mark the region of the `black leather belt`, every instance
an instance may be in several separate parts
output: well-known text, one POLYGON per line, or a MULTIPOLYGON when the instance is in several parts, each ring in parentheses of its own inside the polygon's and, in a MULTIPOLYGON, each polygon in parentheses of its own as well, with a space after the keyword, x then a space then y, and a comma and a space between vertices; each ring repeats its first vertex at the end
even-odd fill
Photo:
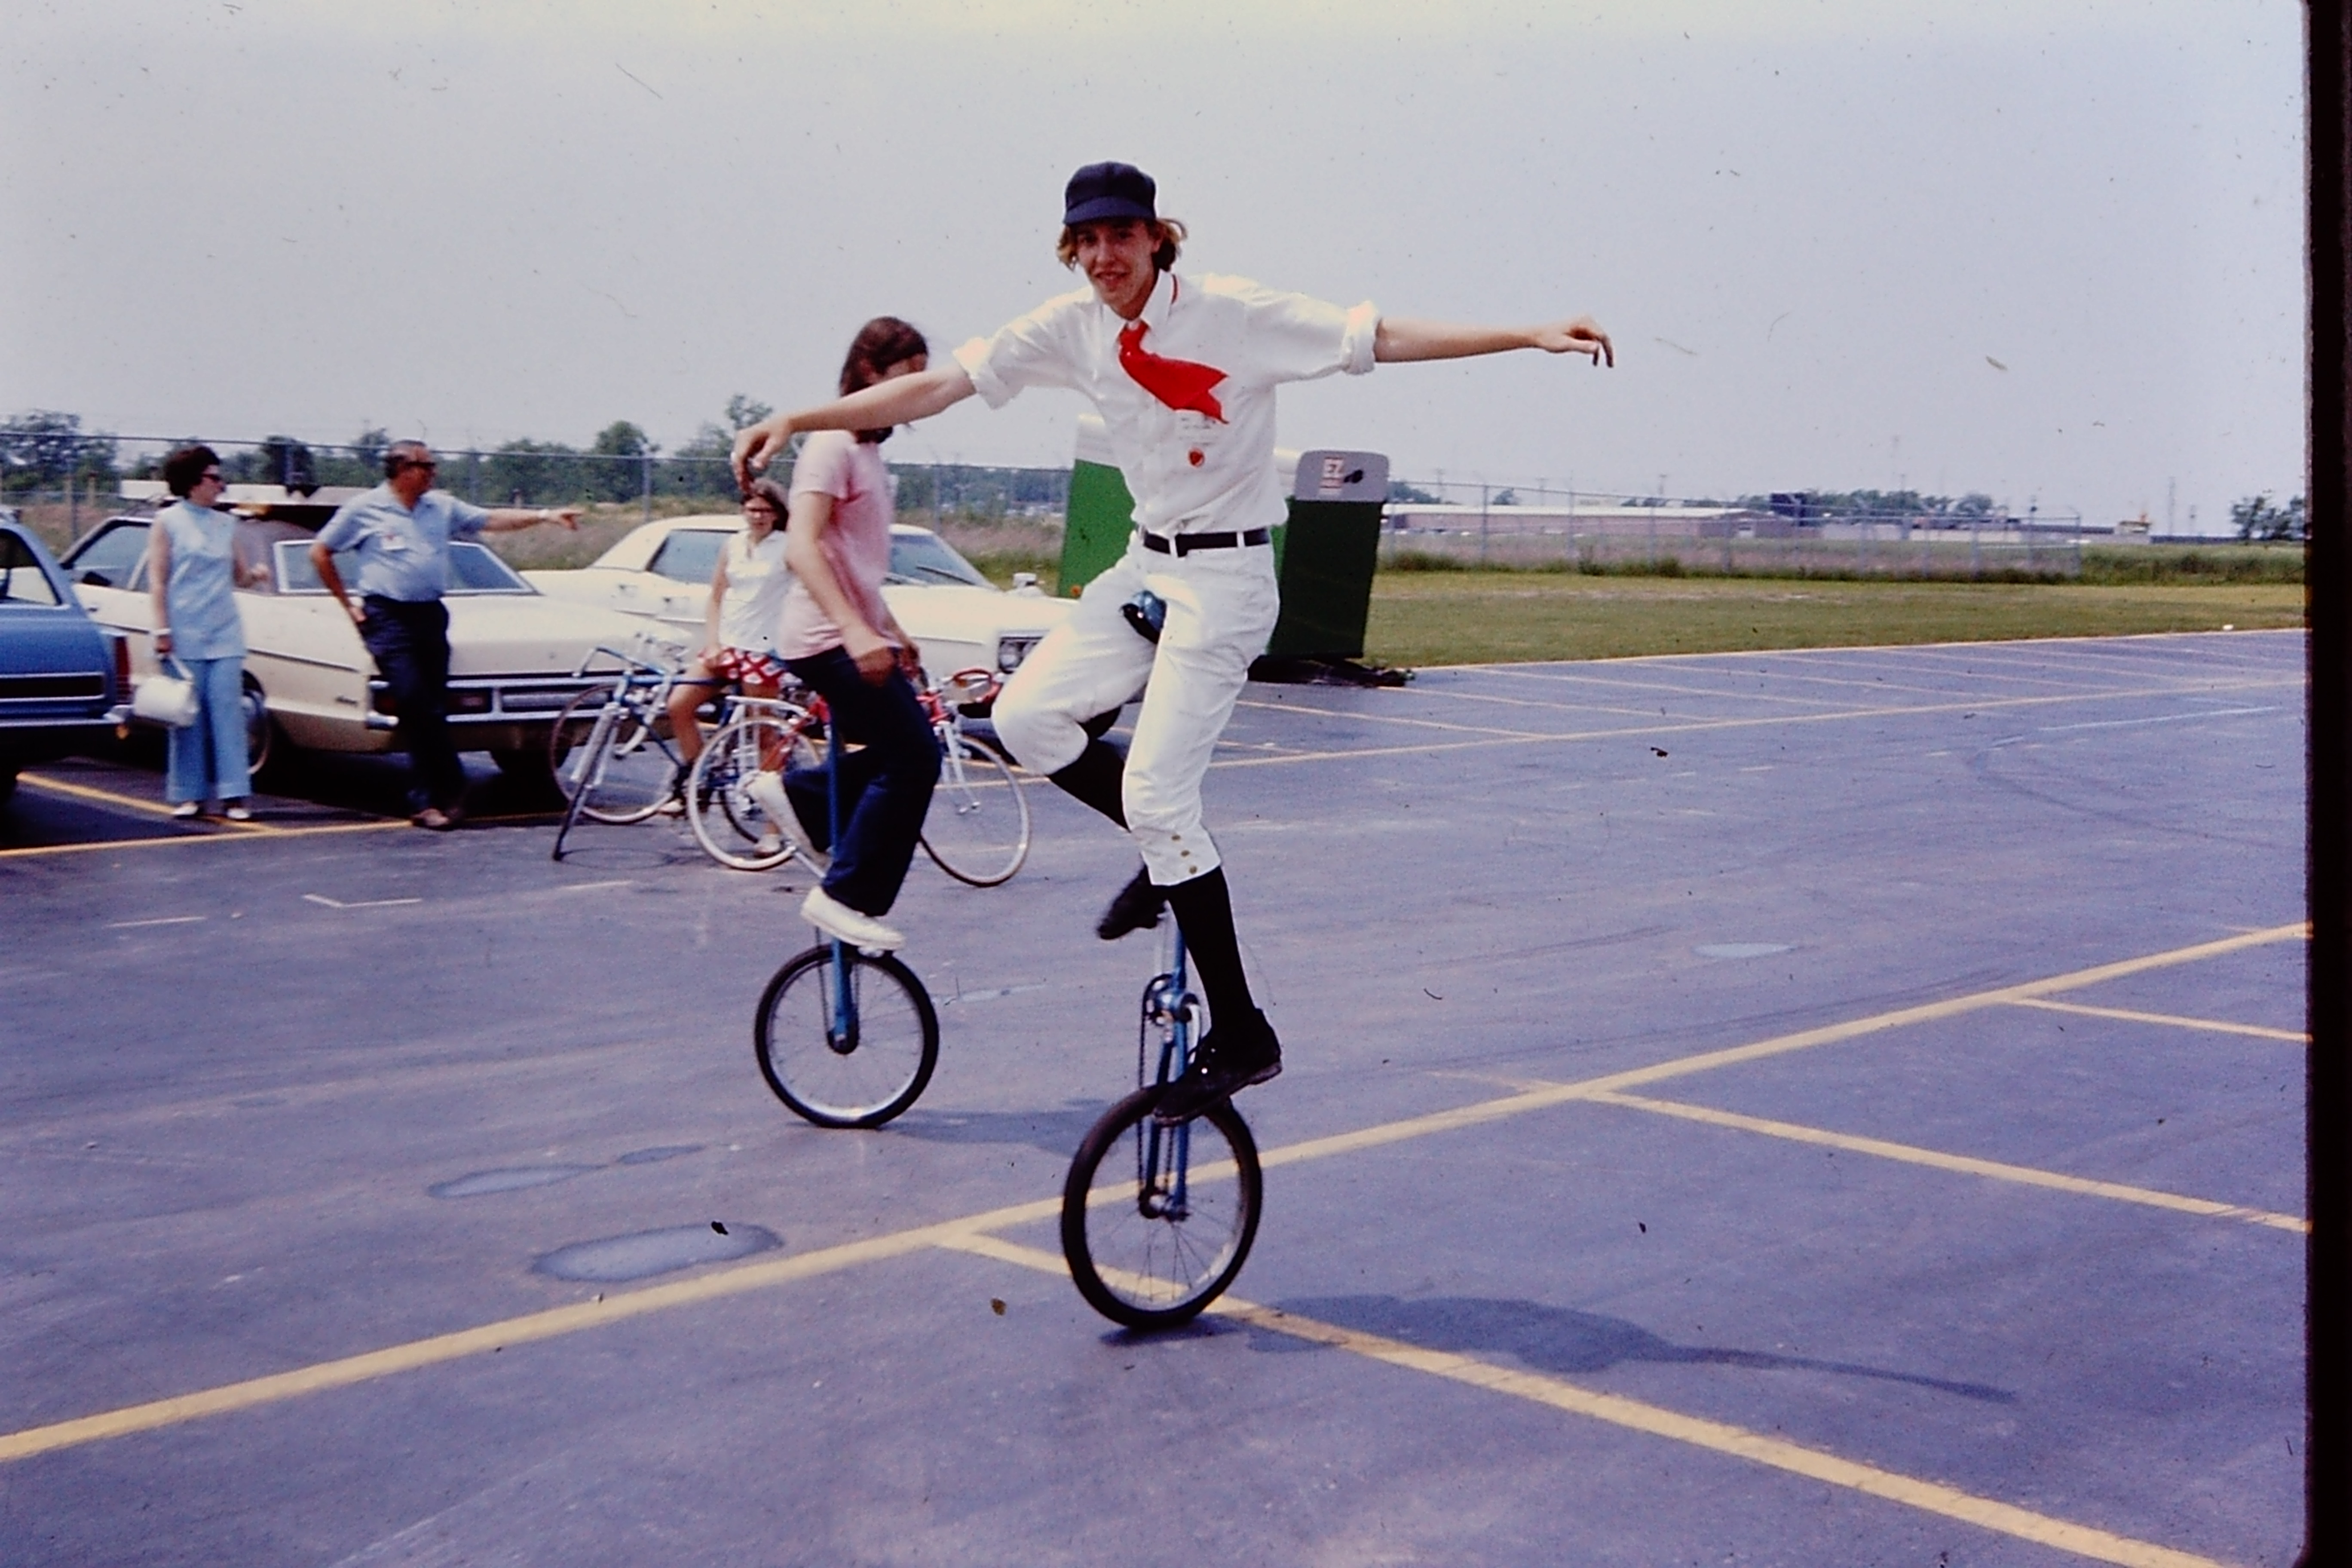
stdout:
POLYGON ((1180 557, 1197 551, 1262 545, 1270 543, 1270 529, 1262 527, 1242 531, 1179 533, 1171 539, 1139 530, 1139 535, 1146 548, 1160 553, 1172 553, 1180 557))

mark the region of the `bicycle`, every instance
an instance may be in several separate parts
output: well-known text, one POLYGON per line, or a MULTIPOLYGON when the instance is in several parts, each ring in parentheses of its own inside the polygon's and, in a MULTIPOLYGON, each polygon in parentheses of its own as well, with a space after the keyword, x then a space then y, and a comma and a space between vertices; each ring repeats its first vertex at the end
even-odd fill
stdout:
POLYGON ((666 731, 667 701, 679 679, 678 671, 601 645, 585 657, 573 674, 583 677, 598 657, 612 658, 624 667, 609 687, 590 687, 576 694, 562 710, 549 733, 550 771, 567 805, 551 852, 551 859, 562 860, 567 837, 582 816, 607 825, 626 826, 649 819, 671 797, 683 763, 666 731))
POLYGON ((971 886, 996 886, 1011 879, 1024 864, 1032 841, 1031 811, 1021 779, 998 751, 964 734, 961 707, 993 701, 1003 684, 996 673, 977 667, 961 670, 921 690, 919 696, 942 751, 941 771, 920 840, 926 854, 947 874, 971 886))
MULTIPOLYGON (((941 751, 941 772, 919 841, 928 857, 950 876, 976 887, 996 886, 1011 879, 1024 862, 1033 838, 1031 811, 1022 782, 1000 752, 963 733, 961 706, 992 700, 1001 683, 992 673, 974 668, 922 689, 918 694, 941 751)), ((729 711, 736 716, 715 734, 696 768, 688 791, 689 818, 705 850, 722 864, 746 870, 770 869, 795 854, 793 824, 780 821, 754 797, 751 781, 762 771, 780 774, 824 765, 831 756, 830 742, 819 735, 830 714, 822 698, 811 693, 803 704, 780 700, 735 699, 729 711)), ((802 845, 798 851, 814 871, 826 869, 827 848, 802 845)))
MULTIPOLYGON (((856 949, 837 939, 826 939, 791 958, 773 975, 760 998, 754 1022, 754 1051, 762 1076, 772 1091, 793 1110, 817 1126, 838 1129, 881 1127, 913 1104, 927 1085, 938 1062, 938 1017, 925 986, 896 955, 856 949)), ((825 747, 829 826, 837 839, 841 825, 838 753, 828 724, 825 747)))
POLYGON ((796 846, 791 825, 761 782, 763 774, 772 775, 779 787, 786 768, 823 765, 829 754, 812 735, 822 720, 822 701, 812 697, 807 706, 783 698, 751 698, 731 694, 723 707, 719 725, 696 760, 683 794, 689 827, 705 852, 721 865, 751 872, 772 868, 795 855, 796 846))
POLYGON ((1199 1000, 1187 990, 1182 934, 1171 919, 1166 967, 1142 992, 1138 1037, 1138 1089, 1117 1102, 1087 1131, 1072 1160, 1062 1197, 1061 1237, 1066 1262, 1083 1298, 1105 1317, 1134 1330, 1163 1330, 1189 1321, 1228 1288, 1248 1257, 1260 1216, 1264 1186, 1257 1150, 1247 1124, 1227 1100, 1213 1105, 1190 1121, 1171 1125, 1155 1121, 1154 1110, 1169 1085, 1182 1073, 1197 1046, 1199 1000), (1160 1036, 1156 1078, 1144 1079, 1153 1032, 1160 1036))

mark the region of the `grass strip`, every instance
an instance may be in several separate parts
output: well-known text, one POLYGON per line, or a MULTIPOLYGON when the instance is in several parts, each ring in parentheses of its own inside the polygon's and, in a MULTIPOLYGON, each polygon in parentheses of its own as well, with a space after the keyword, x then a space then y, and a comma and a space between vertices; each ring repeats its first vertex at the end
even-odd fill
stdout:
POLYGON ((2290 628, 2305 626, 2305 593, 2299 584, 2248 583, 2209 585, 1954 583, 1581 575, 1571 572, 1383 572, 1374 582, 1365 653, 1370 663, 1398 667, 2172 632, 2290 628))

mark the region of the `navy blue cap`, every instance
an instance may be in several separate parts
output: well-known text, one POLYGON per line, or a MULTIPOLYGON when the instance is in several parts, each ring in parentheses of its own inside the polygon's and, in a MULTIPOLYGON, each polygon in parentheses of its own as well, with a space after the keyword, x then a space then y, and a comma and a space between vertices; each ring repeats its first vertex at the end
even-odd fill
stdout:
POLYGON ((1158 221, 1155 208, 1156 184, 1151 177, 1133 165, 1116 162, 1092 163, 1078 170, 1066 186, 1065 227, 1092 221, 1124 218, 1158 221))

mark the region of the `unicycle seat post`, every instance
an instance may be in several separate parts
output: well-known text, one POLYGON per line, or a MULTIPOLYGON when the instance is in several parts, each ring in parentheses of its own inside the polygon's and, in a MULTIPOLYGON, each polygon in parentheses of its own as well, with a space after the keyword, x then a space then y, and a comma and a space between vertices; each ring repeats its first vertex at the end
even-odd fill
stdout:
MULTIPOLYGON (((830 939, 833 987, 833 1028, 837 1038, 854 1041, 856 1037, 855 995, 849 976, 850 962, 846 945, 838 938, 830 939)), ((841 850, 842 831, 839 779, 839 739, 829 704, 824 712, 829 852, 837 856, 841 850)))

